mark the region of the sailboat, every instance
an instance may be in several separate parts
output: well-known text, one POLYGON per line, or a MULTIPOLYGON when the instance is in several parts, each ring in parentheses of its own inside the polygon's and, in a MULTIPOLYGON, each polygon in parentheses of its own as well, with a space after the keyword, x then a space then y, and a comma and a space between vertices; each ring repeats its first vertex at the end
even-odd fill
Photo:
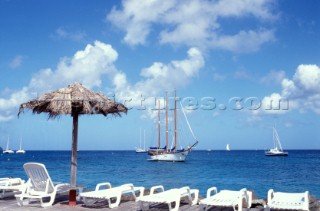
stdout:
POLYGON ((230 145, 228 143, 226 146, 226 151, 230 151, 230 145))
POLYGON ((26 152, 24 149, 23 151, 21 146, 22 142, 22 139, 20 139, 20 146, 19 150, 16 151, 16 154, 25 154, 26 152))
POLYGON ((141 127, 140 130, 140 147, 136 148, 136 153, 146 153, 147 151, 145 148, 145 129, 144 132, 144 146, 142 149, 141 144, 141 127))
POLYGON ((193 138, 195 142, 190 147, 189 145, 187 149, 182 149, 178 150, 177 147, 178 140, 177 125, 177 109, 176 90, 174 93, 174 139, 173 137, 174 144, 173 148, 169 148, 168 142, 169 138, 168 139, 169 134, 168 119, 168 94, 166 91, 166 104, 165 102, 166 108, 166 136, 165 141, 166 139, 166 143, 165 147, 161 148, 160 146, 161 142, 160 131, 160 101, 158 101, 158 146, 156 147, 150 147, 148 151, 148 155, 150 155, 150 159, 148 160, 157 161, 162 161, 181 162, 185 161, 185 160, 192 149, 194 147, 198 144, 198 140, 195 137, 183 108, 181 102, 180 103, 181 109, 193 138))
POLYGON ((14 153, 14 151, 10 149, 9 148, 9 136, 7 142, 6 150, 3 151, 3 154, 10 154, 14 153))
POLYGON ((279 136, 274 126, 273 128, 273 134, 274 148, 272 149, 268 149, 270 150, 265 151, 265 155, 268 156, 288 156, 288 152, 283 151, 280 141, 279 136))

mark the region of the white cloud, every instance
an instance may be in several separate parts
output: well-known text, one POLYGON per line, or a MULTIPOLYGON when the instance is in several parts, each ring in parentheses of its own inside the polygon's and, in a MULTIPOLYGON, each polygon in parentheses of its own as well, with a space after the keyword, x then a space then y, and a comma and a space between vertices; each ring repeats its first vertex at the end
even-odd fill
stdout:
POLYGON ((204 65, 204 59, 201 52, 197 48, 192 48, 188 50, 188 56, 185 60, 171 61, 170 63, 166 64, 159 62, 154 62, 151 66, 142 69, 140 74, 143 79, 134 84, 131 84, 127 82, 125 74, 119 72, 114 79, 115 91, 120 99, 125 99, 129 96, 133 99, 137 99, 137 101, 131 103, 137 106, 141 99, 141 95, 146 98, 151 97, 155 97, 159 95, 163 96, 163 92, 166 90, 171 90, 182 87, 189 83, 191 79, 197 75, 199 71, 204 65))
POLYGON ((257 110, 252 113, 257 114, 282 114, 293 110, 297 110, 301 112, 312 111, 320 115, 320 67, 316 65, 308 65, 302 64, 298 66, 298 67, 292 79, 284 78, 281 83, 282 89, 280 93, 274 93, 269 96, 264 97, 262 101, 262 109, 257 110), (276 104, 273 105, 275 109, 270 110, 271 106, 271 102, 276 104))
POLYGON ((61 39, 65 39, 79 42, 80 41, 84 41, 85 37, 87 36, 85 32, 76 31, 72 31, 68 30, 64 27, 59 27, 52 36, 54 38, 61 39))
POLYGON ((21 66, 25 57, 21 55, 17 55, 9 64, 9 66, 11 69, 15 69, 21 66))
POLYGON ((43 69, 36 73, 31 79, 28 85, 14 92, 6 98, 0 98, 0 116, 2 121, 9 120, 12 115, 16 115, 20 104, 37 96, 37 95, 49 90, 53 90, 67 85, 76 82, 76 81, 81 83, 85 86, 89 88, 96 86, 100 86, 102 82, 102 76, 108 74, 111 78, 117 72, 113 64, 117 60, 118 54, 111 46, 95 40, 94 45, 88 44, 84 50, 76 52, 72 58, 64 58, 60 60, 55 70, 50 69, 52 68, 43 69))
POLYGON ((267 96, 262 99, 261 103, 261 107, 257 110, 254 111, 254 113, 258 113, 261 112, 265 114, 283 114, 289 111, 289 109, 293 109, 292 108, 289 100, 283 97, 278 93, 273 93, 269 96, 267 96))
POLYGON ((284 78, 285 80, 286 75, 285 71, 281 70, 282 71, 275 71, 273 70, 270 72, 265 76, 260 79, 260 82, 264 84, 281 84, 283 80, 284 78))
POLYGON ((14 117, 14 115, 1 116, 0 114, 0 122, 6 122, 12 120, 14 117))
POLYGON ((253 52, 258 50, 262 44, 266 43, 267 42, 272 41, 275 39, 273 30, 259 29, 261 30, 256 31, 252 30, 246 31, 241 30, 238 34, 234 35, 222 35, 213 40, 212 39, 212 43, 213 47, 220 48, 228 50, 235 52, 253 52))
POLYGON ((55 71, 50 68, 44 69, 40 71, 35 75, 33 77, 30 82, 29 87, 35 90, 40 90, 44 91, 51 90, 56 88, 65 86, 76 81, 80 82, 84 85, 89 88, 96 86, 100 86, 102 82, 101 77, 106 74, 112 75, 116 73, 116 69, 113 64, 117 59, 118 55, 111 45, 106 44, 99 41, 95 41, 93 45, 89 44, 84 48, 86 49, 76 52, 72 58, 62 58, 59 62, 55 71))
POLYGON ((224 81, 225 80, 227 76, 222 74, 216 73, 214 73, 213 76, 213 80, 216 81, 224 81))
POLYGON ((290 121, 286 121, 284 124, 285 127, 290 128, 294 126, 294 123, 290 121))
POLYGON ((215 112, 214 111, 212 115, 213 117, 214 118, 215 118, 219 116, 220 114, 220 112, 216 111, 215 112))
POLYGON ((247 80, 252 78, 252 77, 247 71, 243 70, 238 70, 240 71, 236 71, 234 74, 234 78, 243 80, 247 80))
MULTIPOLYGON (((79 82, 88 88, 101 87, 103 80, 109 80, 113 84, 116 96, 116 100, 127 100, 134 99, 137 101, 128 101, 128 103, 137 106, 141 104, 141 94, 145 97, 163 95, 163 91, 182 87, 189 83, 191 79, 197 75, 199 71, 204 65, 204 59, 201 53, 198 49, 194 48, 189 49, 187 58, 183 60, 172 61, 167 64, 156 62, 150 66, 141 70, 141 80, 134 84, 130 84, 127 80, 127 76, 124 72, 117 70, 114 64, 118 57, 118 53, 113 49, 111 45, 106 44, 96 40, 93 45, 89 44, 84 49, 77 52, 70 58, 62 58, 58 63, 56 69, 47 68, 39 71, 31 78, 29 84, 19 90, 14 91, 10 93, 6 92, 7 98, 0 98, 0 121, 8 121, 16 115, 19 105, 49 90, 54 90, 75 82, 79 82)), ((152 99, 148 99, 146 103, 151 103, 152 99)))
POLYGON ((312 93, 314 93, 319 92, 320 88, 320 71, 319 66, 315 65, 299 65, 297 70, 293 78, 298 87, 302 88, 305 92, 312 93))
POLYGON ((253 1, 245 0, 222 0, 218 1, 198 0, 193 0, 189 1, 179 0, 164 1, 160 0, 141 1, 137 0, 123 0, 121 8, 113 8, 111 12, 107 15, 107 19, 117 27, 125 32, 124 41, 130 45, 134 45, 145 44, 151 32, 157 35, 161 44, 174 44, 192 46, 196 46, 200 48, 220 48, 237 52, 249 52, 258 50, 263 43, 274 40, 274 31, 271 29, 257 29, 241 30, 233 34, 223 34, 223 26, 221 20, 224 18, 236 20, 240 18, 253 18, 260 22, 259 27, 266 21, 271 21, 276 19, 277 15, 273 12, 274 8, 273 0, 257 0, 253 1))
POLYGON ((165 1, 152 0, 148 1, 123 1, 123 11, 119 11, 114 7, 110 13, 108 14, 107 19, 109 20, 115 25, 126 32, 124 39, 125 42, 131 45, 144 44, 146 39, 149 34, 151 30, 151 24, 156 22, 170 9, 175 5, 175 1, 165 1))
POLYGON ((251 115, 253 116, 248 116, 246 120, 248 124, 252 125, 256 125, 256 123, 262 121, 262 118, 260 116, 256 115, 251 115))
POLYGON ((0 122, 3 122, 8 121, 12 119, 17 116, 19 105, 23 102, 29 100, 31 93, 28 92, 28 88, 27 87, 23 87, 22 89, 12 93, 9 95, 8 99, 4 99, 0 98, 0 122))

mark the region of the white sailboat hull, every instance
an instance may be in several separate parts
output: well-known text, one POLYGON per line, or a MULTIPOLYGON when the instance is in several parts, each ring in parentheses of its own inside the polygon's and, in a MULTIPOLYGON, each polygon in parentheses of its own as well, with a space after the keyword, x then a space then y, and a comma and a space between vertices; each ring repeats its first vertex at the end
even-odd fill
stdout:
POLYGON ((274 126, 273 129, 273 134, 274 148, 273 148, 269 150, 265 151, 265 155, 268 156, 288 156, 288 152, 283 151, 282 148, 280 141, 279 135, 278 134, 274 126))
POLYGON ((268 156, 288 156, 288 152, 281 151, 277 149, 272 149, 265 151, 265 155, 268 156))
POLYGON ((13 150, 7 149, 8 150, 4 150, 3 153, 4 154, 13 154, 15 152, 13 150))
POLYGON ((146 150, 141 148, 138 148, 134 151, 137 153, 146 153, 147 151, 146 150))
POLYGON ((17 149, 16 154, 25 154, 25 150, 18 150, 17 149))
POLYGON ((149 160, 154 161, 159 161, 182 162, 186 159, 189 153, 189 151, 184 151, 182 152, 172 152, 159 154, 151 155, 149 160))

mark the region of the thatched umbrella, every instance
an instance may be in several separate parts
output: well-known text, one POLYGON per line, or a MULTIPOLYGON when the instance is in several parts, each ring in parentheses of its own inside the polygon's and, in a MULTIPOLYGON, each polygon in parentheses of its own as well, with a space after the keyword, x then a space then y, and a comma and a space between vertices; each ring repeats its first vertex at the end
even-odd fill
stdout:
POLYGON ((18 115, 26 109, 31 109, 35 115, 35 113, 39 114, 44 112, 49 114, 49 118, 54 118, 61 115, 71 114, 73 118, 72 141, 71 175, 70 191, 69 198, 69 205, 76 205, 76 182, 77 160, 77 151, 78 129, 78 116, 84 114, 101 114, 105 116, 109 114, 120 116, 122 112, 126 113, 128 109, 122 104, 114 102, 100 93, 94 92, 89 90, 84 87, 79 83, 75 83, 65 88, 59 89, 50 93, 46 93, 36 99, 30 101, 26 103, 21 104, 18 115))

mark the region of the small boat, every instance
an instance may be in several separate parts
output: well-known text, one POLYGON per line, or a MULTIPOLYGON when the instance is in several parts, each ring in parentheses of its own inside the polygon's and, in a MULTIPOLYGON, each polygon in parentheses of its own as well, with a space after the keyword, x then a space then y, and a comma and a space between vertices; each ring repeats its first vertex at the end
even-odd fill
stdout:
POLYGON ((270 149, 266 151, 265 150, 265 155, 268 156, 288 156, 288 152, 283 151, 280 141, 279 136, 274 126, 273 129, 273 134, 274 148, 270 149))
POLYGON ((135 151, 137 152, 135 153, 146 153, 147 151, 145 148, 145 129, 144 132, 144 148, 142 148, 141 143, 141 128, 140 131, 140 147, 137 147, 135 151))
POLYGON ((24 150, 22 150, 21 143, 22 143, 22 139, 20 139, 20 146, 19 150, 16 151, 16 154, 24 154, 27 152, 24 150))
POLYGON ((158 146, 156 147, 150 147, 148 151, 148 155, 150 155, 150 159, 149 160, 153 161, 157 161, 180 162, 184 162, 188 155, 191 151, 193 147, 194 147, 198 144, 198 140, 195 137, 183 108, 181 102, 180 103, 181 109, 184 116, 187 124, 195 142, 191 146, 189 145, 187 149, 177 149, 178 138, 177 127, 177 108, 176 91, 174 94, 174 132, 173 143, 174 143, 173 147, 168 148, 168 138, 169 133, 168 122, 168 95, 166 92, 166 101, 165 105, 166 115, 166 144, 162 149, 160 146, 161 137, 160 136, 160 101, 158 101, 158 146))
POLYGON ((228 143, 226 146, 226 151, 230 151, 230 145, 228 143))
POLYGON ((12 154, 15 152, 13 150, 9 149, 9 137, 8 137, 6 149, 3 151, 3 154, 12 154))

